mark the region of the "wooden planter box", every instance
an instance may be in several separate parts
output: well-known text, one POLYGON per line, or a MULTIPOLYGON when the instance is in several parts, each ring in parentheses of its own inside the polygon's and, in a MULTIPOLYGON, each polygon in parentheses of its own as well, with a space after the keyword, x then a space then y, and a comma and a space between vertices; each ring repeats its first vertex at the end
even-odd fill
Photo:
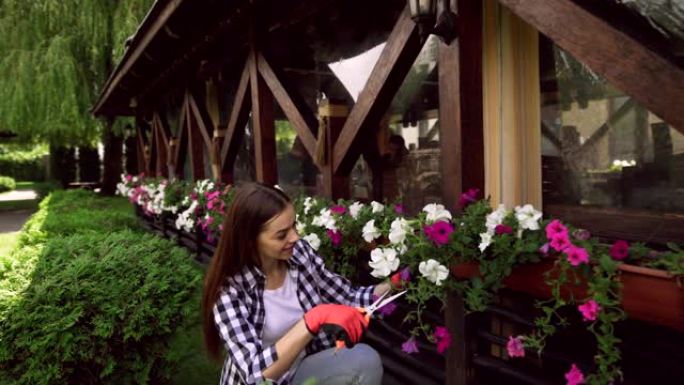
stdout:
MULTIPOLYGON (((622 306, 629 318, 641 320, 669 327, 684 332, 684 288, 680 287, 676 279, 664 271, 625 264, 619 265, 622 288, 622 306)), ((554 266, 552 261, 520 266, 516 267, 508 278, 504 280, 505 286, 512 290, 526 293, 539 298, 549 298, 551 294, 549 287, 545 284, 543 274, 554 266)), ((455 277, 464 279, 479 275, 479 265, 475 263, 464 263, 452 267, 452 273, 455 277)), ((566 297, 571 293, 577 298, 584 298, 586 294, 586 286, 566 286, 563 293, 566 297)))

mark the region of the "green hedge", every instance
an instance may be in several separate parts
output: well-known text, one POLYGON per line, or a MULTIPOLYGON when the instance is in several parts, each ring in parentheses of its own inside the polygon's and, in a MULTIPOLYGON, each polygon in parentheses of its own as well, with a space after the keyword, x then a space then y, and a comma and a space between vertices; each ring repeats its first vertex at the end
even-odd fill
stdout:
POLYGON ((45 146, 38 146, 31 148, 25 148, 25 146, 7 145, 0 146, 0 169, 4 175, 12 176, 15 180, 26 181, 40 181, 45 180, 46 175, 44 157, 47 153, 45 146))
POLYGON ((169 353, 169 341, 188 316, 199 311, 192 294, 201 286, 201 274, 186 251, 161 238, 138 231, 130 205, 122 198, 99 198, 89 191, 54 192, 44 200, 39 211, 25 226, 19 246, 7 257, 0 256, 0 384, 144 384, 165 382, 174 366, 174 355, 169 353), (107 215, 114 219, 107 223, 107 215))
POLYGON ((14 179, 10 177, 2 176, 0 176, 0 193, 2 192, 11 191, 15 189, 16 188, 16 184, 14 179))

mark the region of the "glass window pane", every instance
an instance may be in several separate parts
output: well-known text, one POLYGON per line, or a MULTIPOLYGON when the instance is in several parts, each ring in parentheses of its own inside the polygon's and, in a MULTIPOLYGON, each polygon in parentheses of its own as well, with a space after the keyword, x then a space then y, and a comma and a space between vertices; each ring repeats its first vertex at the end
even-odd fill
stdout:
POLYGON ((542 151, 544 204, 555 203, 589 206, 643 209, 672 212, 684 212, 684 136, 634 100, 610 84, 567 53, 552 45, 542 59, 542 151))

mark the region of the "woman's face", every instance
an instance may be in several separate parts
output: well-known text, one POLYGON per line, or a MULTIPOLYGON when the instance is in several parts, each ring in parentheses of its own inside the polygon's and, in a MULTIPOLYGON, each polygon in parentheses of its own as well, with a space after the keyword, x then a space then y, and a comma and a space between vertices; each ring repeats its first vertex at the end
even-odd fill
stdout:
POLYGON ((294 245, 299 239, 295 226, 295 214, 293 205, 288 204, 286 208, 267 222, 257 238, 257 246, 260 257, 264 260, 272 259, 279 260, 287 260, 292 256, 294 245))

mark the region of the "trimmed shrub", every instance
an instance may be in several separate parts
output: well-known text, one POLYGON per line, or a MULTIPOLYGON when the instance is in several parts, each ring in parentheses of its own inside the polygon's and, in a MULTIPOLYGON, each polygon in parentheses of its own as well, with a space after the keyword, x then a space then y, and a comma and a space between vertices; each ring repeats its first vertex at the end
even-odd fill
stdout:
POLYGON ((48 239, 44 246, 24 246, 15 252, 21 261, 18 266, 6 272, 0 281, 0 288, 4 292, 0 299, 0 372, 0 376, 19 384, 140 384, 157 383, 168 377, 173 364, 167 352, 169 339, 187 315, 198 311, 191 298, 202 277, 185 250, 153 235, 124 230, 108 234, 92 231, 65 237, 59 236, 48 239))
POLYGON ((123 229, 141 229, 139 222, 130 204, 124 197, 100 197, 94 192, 81 189, 75 190, 57 190, 52 193, 40 203, 38 212, 29 219, 22 229, 19 241, 20 245, 35 244, 43 242, 49 237, 59 235, 63 236, 84 232, 94 231, 103 233, 123 229))
POLYGON ((11 176, 16 180, 25 181, 41 181, 45 179, 46 170, 45 159, 47 152, 44 146, 36 146, 31 148, 24 146, 4 144, 0 148, 0 169, 4 175, 11 176))
POLYGON ((2 176, 0 176, 0 193, 2 192, 11 191, 15 189, 16 188, 16 184, 14 179, 10 177, 2 176))

